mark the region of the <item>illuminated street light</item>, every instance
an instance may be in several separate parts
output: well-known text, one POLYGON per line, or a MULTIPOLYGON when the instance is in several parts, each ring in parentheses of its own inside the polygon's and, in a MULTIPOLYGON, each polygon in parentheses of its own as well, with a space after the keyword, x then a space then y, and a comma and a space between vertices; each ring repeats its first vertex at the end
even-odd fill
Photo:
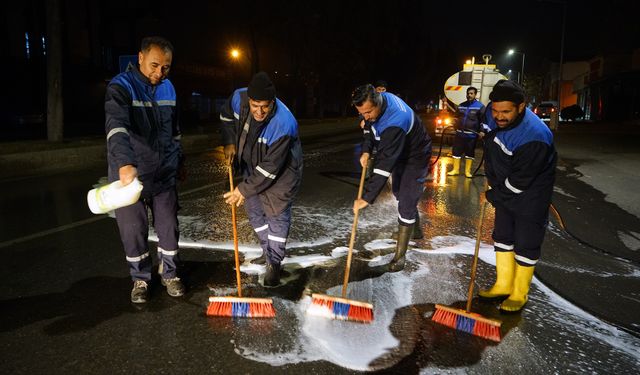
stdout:
POLYGON ((239 59, 240 55, 240 51, 238 49, 234 48, 230 50, 230 54, 231 58, 235 60, 239 59))
POLYGON ((525 53, 523 52, 517 51, 513 49, 511 49, 508 51, 508 55, 512 55, 515 53, 520 54, 522 55, 521 70, 519 77, 519 83, 522 84, 524 79, 524 71, 525 57, 525 53))

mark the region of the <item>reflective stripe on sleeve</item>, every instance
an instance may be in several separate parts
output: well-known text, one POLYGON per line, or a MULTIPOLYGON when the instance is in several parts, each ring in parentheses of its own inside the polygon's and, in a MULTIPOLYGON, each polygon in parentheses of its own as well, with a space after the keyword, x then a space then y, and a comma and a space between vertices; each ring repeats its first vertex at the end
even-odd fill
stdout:
POLYGON ((129 133, 127 129, 123 127, 119 127, 117 128, 113 128, 112 131, 111 129, 107 135, 107 141, 114 135, 118 133, 124 133, 128 135, 129 133))
POLYGON ((256 170, 258 171, 266 177, 271 179, 275 179, 276 177, 275 175, 268 172, 259 166, 256 166, 256 170))
POLYGON ((505 185, 508 189, 517 194, 519 194, 523 192, 522 190, 516 188, 512 185, 510 183, 508 178, 506 178, 505 181, 505 185))
POLYGON ((149 101, 145 101, 133 100, 132 102, 132 106, 135 107, 152 107, 152 103, 149 101))
POLYGON ((391 176, 391 173, 380 169, 374 168, 373 172, 377 174, 381 175, 385 177, 387 177, 391 176))

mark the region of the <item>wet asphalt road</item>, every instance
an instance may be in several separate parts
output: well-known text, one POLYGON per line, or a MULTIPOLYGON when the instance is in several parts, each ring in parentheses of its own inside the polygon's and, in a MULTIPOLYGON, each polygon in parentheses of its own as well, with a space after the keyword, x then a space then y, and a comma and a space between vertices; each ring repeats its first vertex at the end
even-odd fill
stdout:
MULTIPOLYGON (((503 341, 498 344, 445 328, 429 321, 435 302, 463 307, 484 178, 445 177, 450 158, 438 159, 420 207, 426 239, 414 242, 405 271, 389 274, 384 267, 393 253, 392 233, 397 223, 393 197, 387 192, 361 214, 349 296, 374 303, 376 318, 372 325, 321 320, 304 315, 310 292, 339 293, 352 217, 349 207, 357 191, 357 132, 304 142, 305 162, 304 182, 295 206, 285 276, 280 287, 267 289, 261 286, 263 270, 246 262, 242 267, 245 296, 273 296, 278 316, 274 319, 239 319, 205 317, 208 296, 235 294, 228 208, 220 197, 226 186, 219 150, 189 157, 190 179, 180 188, 183 277, 190 289, 184 298, 172 299, 155 283, 151 302, 141 307, 129 304, 130 282, 114 219, 91 215, 85 205, 85 192, 104 174, 101 170, 3 182, 1 250, 5 256, 0 268, 2 373, 307 373, 332 374, 368 370, 397 373, 465 372, 470 373, 512 373, 593 372, 634 373, 640 363, 640 294, 637 248, 623 240, 639 231, 638 217, 610 202, 604 194, 582 179, 585 160, 578 151, 583 140, 559 134, 560 164, 554 202, 571 232, 587 244, 582 244, 560 229, 556 220, 552 220, 526 310, 521 315, 501 316, 494 306, 474 302, 473 311, 503 321, 503 341), (562 141, 571 152, 562 158, 562 141)), ((493 279, 492 253, 490 236, 493 211, 489 209, 482 236, 483 243, 477 284, 488 287, 493 279)), ((257 254, 257 243, 241 209, 239 219, 241 250, 247 259, 257 254)), ((618 152, 638 156, 632 144, 618 152)))

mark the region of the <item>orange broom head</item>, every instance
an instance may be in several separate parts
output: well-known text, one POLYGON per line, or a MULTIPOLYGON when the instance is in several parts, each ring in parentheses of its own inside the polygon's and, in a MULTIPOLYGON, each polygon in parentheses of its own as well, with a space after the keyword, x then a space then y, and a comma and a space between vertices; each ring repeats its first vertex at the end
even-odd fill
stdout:
POLYGON ((269 298, 254 298, 232 297, 209 297, 209 303, 206 314, 208 316, 221 316, 236 317, 259 318, 271 318, 275 317, 275 311, 272 300, 269 298))
POLYGON ((432 317, 432 321, 470 334, 497 342, 501 341, 500 332, 501 321, 489 319, 484 317, 479 314, 467 312, 463 310, 437 304, 436 309, 432 317))
POLYGON ((334 319, 354 321, 368 323, 373 322, 373 306, 369 303, 325 295, 317 294, 312 294, 312 301, 310 306, 307 310, 308 314, 334 319))

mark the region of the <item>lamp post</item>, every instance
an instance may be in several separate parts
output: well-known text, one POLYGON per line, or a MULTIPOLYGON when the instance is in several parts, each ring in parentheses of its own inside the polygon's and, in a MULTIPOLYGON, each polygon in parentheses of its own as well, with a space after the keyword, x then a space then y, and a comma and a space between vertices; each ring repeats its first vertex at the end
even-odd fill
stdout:
POLYGON ((240 75, 244 76, 243 71, 248 67, 245 64, 243 59, 245 58, 248 63, 249 74, 252 75, 253 60, 250 53, 246 53, 241 49, 236 47, 232 47, 228 52, 229 57, 234 66, 236 65, 240 75))
POLYGON ((521 66, 521 71, 520 73, 518 82, 523 85, 524 75, 525 53, 523 52, 517 51, 513 49, 511 49, 508 51, 508 55, 512 55, 515 53, 520 54, 522 55, 521 66))

